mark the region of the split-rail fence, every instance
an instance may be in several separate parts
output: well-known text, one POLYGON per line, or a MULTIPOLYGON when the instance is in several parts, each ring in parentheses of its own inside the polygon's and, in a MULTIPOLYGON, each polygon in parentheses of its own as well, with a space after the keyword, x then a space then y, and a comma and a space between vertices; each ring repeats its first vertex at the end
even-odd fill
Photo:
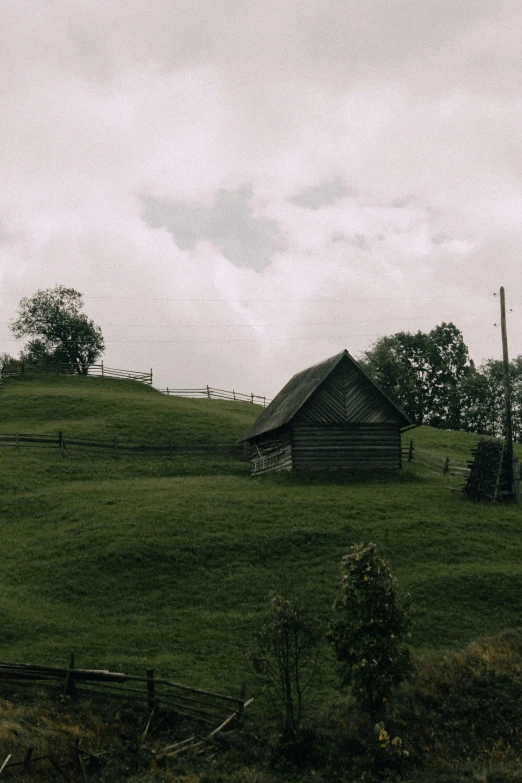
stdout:
POLYGON ((146 676, 139 676, 105 670, 79 669, 74 667, 74 658, 72 655, 68 667, 54 667, 20 663, 0 662, 0 681, 19 686, 50 685, 58 686, 61 695, 70 695, 95 692, 109 698, 141 703, 151 709, 163 707, 184 716, 217 726, 232 716, 231 720, 242 720, 245 701, 245 691, 243 685, 237 696, 226 695, 180 684, 168 679, 155 677, 154 668, 147 669, 146 676))
POLYGON ((164 454, 174 456, 178 454, 206 455, 211 454, 218 454, 229 455, 238 459, 246 459, 243 445, 233 442, 201 444, 177 444, 174 438, 163 442, 137 443, 123 440, 117 436, 107 439, 95 439, 66 437, 64 431, 53 434, 0 433, 0 447, 45 449, 59 449, 64 456, 71 450, 78 448, 83 449, 99 449, 111 452, 114 457, 118 457, 120 453, 139 454, 164 454))
MULTIPOLYGON (((167 387, 155 390, 168 396, 174 396, 192 398, 202 398, 212 400, 227 400, 241 402, 248 402, 266 407, 271 400, 265 396, 252 393, 244 393, 233 390, 225 390, 207 385, 201 388, 179 388, 167 387)), ((72 377, 79 377, 75 365, 64 363, 53 366, 45 367, 35 366, 21 361, 17 366, 0 370, 0 389, 3 385, 5 378, 32 374, 65 375, 72 377)), ((120 379, 131 380, 151 386, 153 382, 153 372, 152 367, 148 373, 144 371, 124 370, 105 366, 103 361, 99 364, 91 364, 83 375, 120 379)))
MULTIPOLYGON (((148 719, 140 739, 143 745, 146 739, 154 717, 160 713, 171 712, 202 724, 213 727, 209 734, 205 728, 202 736, 196 733, 185 739, 166 746, 160 751, 150 750, 155 759, 164 763, 170 759, 176 759, 180 754, 207 755, 213 756, 222 749, 223 745, 215 742, 219 735, 228 737, 243 726, 245 709, 255 700, 251 698, 245 701, 245 684, 241 685, 237 696, 230 696, 180 684, 164 678, 155 677, 154 668, 147 669, 145 678, 107 670, 77 669, 74 664, 74 654, 71 654, 68 667, 54 667, 17 663, 0 662, 0 681, 11 686, 50 686, 61 698, 98 695, 107 700, 120 700, 126 703, 142 704, 148 712, 148 719)), ((70 759, 61 760, 50 754, 35 756, 33 747, 27 747, 22 761, 14 761, 10 752, 0 766, 0 774, 13 768, 23 768, 23 773, 30 776, 34 764, 48 761, 64 780, 71 780, 65 769, 70 767, 70 759)), ((86 767, 91 761, 100 762, 103 756, 80 747, 80 741, 77 737, 72 748, 72 763, 75 769, 82 772, 84 781, 88 779, 86 767)))
POLYGON ((103 362, 96 364, 89 365, 85 372, 81 373, 77 373, 77 366, 69 363, 62 363, 52 366, 35 366, 22 361, 15 367, 1 369, 1 378, 15 377, 28 374, 65 375, 73 377, 80 377, 84 375, 132 380, 143 383, 148 385, 152 385, 152 369, 148 372, 141 371, 125 370, 105 366, 103 362))
POLYGON ((448 456, 443 457, 427 449, 415 446, 413 440, 410 440, 409 447, 403 447, 402 451, 403 459, 409 462, 413 462, 420 465, 431 474, 455 476, 465 478, 469 475, 470 469, 468 461, 460 461, 448 456))

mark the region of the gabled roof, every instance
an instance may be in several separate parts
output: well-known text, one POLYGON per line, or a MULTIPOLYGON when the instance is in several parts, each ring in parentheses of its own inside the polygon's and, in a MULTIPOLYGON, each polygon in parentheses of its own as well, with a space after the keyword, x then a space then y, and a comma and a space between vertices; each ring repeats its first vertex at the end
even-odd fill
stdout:
POLYGON ((380 388, 364 371, 345 349, 340 353, 293 376, 239 441, 245 441, 278 428, 290 422, 303 407, 311 396, 344 359, 348 359, 350 363, 354 365, 355 371, 366 379, 373 391, 378 393, 394 411, 401 428, 413 424, 409 418, 380 388))

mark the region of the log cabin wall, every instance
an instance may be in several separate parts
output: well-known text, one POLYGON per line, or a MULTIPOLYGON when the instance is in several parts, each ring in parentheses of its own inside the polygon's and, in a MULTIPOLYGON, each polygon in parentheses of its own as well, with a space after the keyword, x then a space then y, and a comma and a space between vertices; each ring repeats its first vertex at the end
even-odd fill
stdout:
POLYGON ((401 435, 397 425, 375 425, 371 424, 347 425, 302 425, 294 425, 292 450, 293 468, 300 470, 345 469, 375 469, 392 470, 401 468, 401 435))
POLYGON ((409 417, 394 404, 357 364, 347 350, 294 376, 260 415, 241 440, 248 442, 253 475, 276 470, 309 470, 370 468, 388 470, 401 468, 401 429, 412 425, 409 417))
POLYGON ((269 472, 275 470, 291 470, 293 466, 292 453, 292 440, 290 428, 281 428, 260 436, 256 440, 249 443, 249 449, 248 453, 251 464, 251 475, 269 472))

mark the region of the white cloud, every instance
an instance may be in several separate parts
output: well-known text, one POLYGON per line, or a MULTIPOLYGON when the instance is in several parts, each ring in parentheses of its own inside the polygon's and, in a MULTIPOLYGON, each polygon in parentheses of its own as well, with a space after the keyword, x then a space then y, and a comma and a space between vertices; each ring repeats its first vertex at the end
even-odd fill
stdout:
MULTIPOLYGON (((2 71, 0 155, 0 340, 10 339, 6 324, 20 296, 61 281, 86 293, 86 311, 105 328, 109 364, 158 367, 160 385, 212 384, 271 394, 296 370, 344 347, 357 353, 379 334, 402 329, 426 329, 450 317, 461 327, 476 359, 499 352, 494 300, 486 297, 503 283, 515 299, 521 238, 522 175, 518 139, 522 118, 520 40, 522 21, 517 2, 473 0, 415 4, 409 0, 353 2, 330 0, 280 3, 226 0, 132 0, 108 3, 96 0, 4 0, 0 14, 0 67, 2 71), (143 198, 175 204, 181 214, 195 216, 188 244, 144 220, 143 198), (202 224, 222 192, 233 194, 247 190, 250 213, 221 210, 212 230, 202 224), (308 207, 304 193, 325 192, 337 182, 336 197, 308 207), (257 227, 264 224, 273 227, 273 256, 257 227), (238 265, 237 252, 244 252, 247 266, 238 265)), ((522 337, 513 321, 511 353, 522 352, 522 337)), ((17 348, 3 341, 0 350, 17 348)))

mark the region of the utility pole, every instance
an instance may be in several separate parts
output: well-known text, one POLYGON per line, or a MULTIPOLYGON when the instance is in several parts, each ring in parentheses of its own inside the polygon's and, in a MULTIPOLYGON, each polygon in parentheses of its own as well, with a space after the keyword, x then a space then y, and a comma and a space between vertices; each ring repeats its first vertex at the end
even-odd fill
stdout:
POLYGON ((508 490, 513 492, 513 445, 512 426, 511 403, 511 395, 509 365, 506 320, 505 295, 504 287, 500 287, 500 294, 501 316, 501 324, 503 355, 504 390, 505 406, 506 436, 507 465, 508 479, 508 490))

